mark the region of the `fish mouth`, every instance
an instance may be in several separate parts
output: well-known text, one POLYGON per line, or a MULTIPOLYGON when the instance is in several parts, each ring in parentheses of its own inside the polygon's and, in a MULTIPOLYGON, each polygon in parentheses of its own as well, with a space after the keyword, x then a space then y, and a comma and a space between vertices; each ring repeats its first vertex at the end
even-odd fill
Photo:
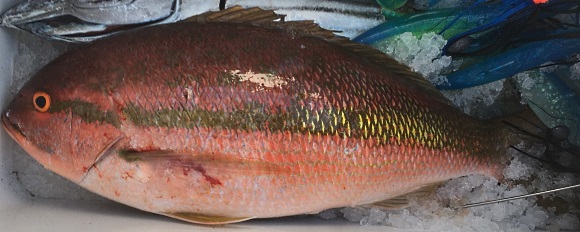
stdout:
POLYGON ((63 165, 55 163, 58 159, 54 159, 51 164, 50 158, 55 155, 48 152, 44 149, 38 146, 28 139, 28 137, 24 134, 22 132, 19 126, 10 121, 9 116, 9 111, 2 113, 2 126, 7 133, 15 140, 17 144, 32 157, 43 166, 59 175, 72 181, 77 183, 80 178, 78 174, 73 171, 61 168, 57 165, 63 165))
POLYGON ((17 142, 21 144, 22 142, 27 140, 27 138, 22 132, 18 126, 18 125, 12 123, 9 118, 8 113, 9 112, 6 112, 2 114, 2 126, 5 131, 17 142))

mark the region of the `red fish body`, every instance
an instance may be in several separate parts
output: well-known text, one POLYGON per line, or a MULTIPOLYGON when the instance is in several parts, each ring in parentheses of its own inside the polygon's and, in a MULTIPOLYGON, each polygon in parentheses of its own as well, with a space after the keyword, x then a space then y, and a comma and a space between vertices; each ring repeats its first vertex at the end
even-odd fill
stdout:
POLYGON ((48 65, 26 84, 3 116, 4 127, 19 144, 47 168, 102 196, 143 210, 200 223, 224 223, 256 218, 273 217, 317 212, 329 208, 370 204, 414 191, 424 186, 473 173, 496 175, 502 166, 500 155, 505 147, 504 132, 500 127, 468 117, 439 100, 410 78, 402 77, 411 71, 391 60, 392 67, 382 67, 356 51, 321 38, 263 26, 231 23, 198 23, 188 22, 151 27, 102 40, 65 54, 48 65), (44 106, 35 93, 47 93, 48 110, 42 112, 34 106, 44 106))

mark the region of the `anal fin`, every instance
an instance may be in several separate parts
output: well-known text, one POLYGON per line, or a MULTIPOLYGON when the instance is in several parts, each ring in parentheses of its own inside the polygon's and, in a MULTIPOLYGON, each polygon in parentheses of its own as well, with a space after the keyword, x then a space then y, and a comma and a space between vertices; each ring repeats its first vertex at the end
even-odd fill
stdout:
POLYGON ((244 217, 236 218, 220 216, 210 215, 199 214, 195 213, 183 212, 179 212, 177 213, 163 213, 163 215, 185 221, 198 224, 209 225, 221 225, 235 223, 250 220, 256 217, 244 217))
POLYGON ((364 205, 363 204, 364 207, 373 208, 377 208, 383 210, 397 210, 402 209, 408 207, 409 203, 409 198, 405 195, 401 195, 403 196, 399 196, 370 204, 364 205))
POLYGON ((372 208, 377 208, 383 210, 397 210, 405 208, 409 206, 410 200, 411 198, 422 197, 426 196, 430 194, 436 190, 442 182, 438 182, 429 184, 419 188, 414 191, 405 194, 390 198, 380 201, 368 204, 362 206, 372 208))

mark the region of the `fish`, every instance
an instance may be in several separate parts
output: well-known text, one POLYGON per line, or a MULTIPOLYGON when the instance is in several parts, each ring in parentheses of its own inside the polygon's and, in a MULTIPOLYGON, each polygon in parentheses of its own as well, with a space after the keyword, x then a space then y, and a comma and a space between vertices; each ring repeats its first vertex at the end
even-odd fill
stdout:
POLYGON ((222 11, 205 13, 182 22, 149 27, 115 35, 69 51, 42 68, 19 91, 2 115, 2 127, 25 151, 46 168, 88 190, 112 200, 145 211, 193 223, 210 225, 234 223, 252 219, 316 213, 326 209, 349 206, 393 208, 405 206, 410 195, 428 192, 443 181, 471 174, 481 174, 501 178, 512 133, 500 121, 481 121, 457 111, 426 79, 378 50, 348 40, 318 26, 310 21, 284 21, 281 15, 257 8, 232 7, 222 11))
POLYGON ((456 70, 447 73, 445 82, 436 84, 439 89, 444 90, 463 89, 489 83, 511 77, 516 74, 539 67, 550 62, 561 63, 574 57, 580 52, 580 41, 579 37, 580 21, 578 15, 579 2, 572 0, 537 1, 525 0, 493 1, 489 2, 479 0, 471 4, 464 2, 465 7, 459 7, 443 9, 431 9, 401 16, 383 23, 354 38, 354 41, 370 45, 380 49, 383 45, 402 33, 410 32, 416 35, 430 32, 437 33, 448 41, 442 49, 442 55, 449 55, 462 64, 456 70))
MULTIPOLYGON (((515 48, 510 49, 498 54, 482 60, 472 65, 469 65, 459 70, 448 74, 446 82, 437 85, 437 88, 444 90, 451 89, 459 89, 477 86, 508 78, 522 72, 540 67, 544 64, 551 62, 561 62, 580 53, 580 38, 557 38, 530 42, 515 48)), ((578 29, 572 34, 578 34, 578 29)))
POLYGON ((129 30, 160 24, 174 23, 211 10, 218 10, 218 8, 239 5, 243 7, 257 7, 274 10, 282 14, 286 14, 288 20, 305 19, 313 20, 323 27, 332 30, 340 31, 341 35, 353 37, 378 24, 384 20, 381 14, 379 5, 373 0, 308 0, 292 1, 276 0, 272 1, 246 0, 213 1, 201 0, 145 0, 115 1, 99 0, 95 1, 77 0, 25 0, 3 13, 0 17, 0 25, 23 30, 47 39, 63 41, 73 43, 85 43, 129 30))

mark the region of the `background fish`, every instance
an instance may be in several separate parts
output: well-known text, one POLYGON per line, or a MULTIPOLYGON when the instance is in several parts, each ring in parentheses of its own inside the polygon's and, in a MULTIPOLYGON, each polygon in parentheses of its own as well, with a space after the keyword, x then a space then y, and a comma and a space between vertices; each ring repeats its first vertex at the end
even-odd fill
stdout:
POLYGON ((307 22, 263 23, 280 16, 254 9, 241 13, 236 9, 197 17, 191 22, 157 26, 106 39, 66 54, 45 67, 20 91, 3 116, 3 126, 17 142, 45 167, 98 194, 140 209, 198 223, 215 224, 241 221, 252 218, 273 217, 317 212, 327 208, 373 204, 405 194, 452 178, 474 173, 499 176, 507 142, 507 132, 499 125, 478 121, 462 114, 447 104, 434 88, 408 69, 377 51, 342 39, 307 22), (213 18, 267 24, 262 26, 213 22, 199 23, 213 18))
MULTIPOLYGON (((220 0, 157 0, 113 1, 106 0, 96 1, 73 0, 25 0, 4 13, 0 19, 0 25, 17 28, 24 30, 45 38, 73 42, 87 42, 123 31, 159 24, 172 23, 212 10, 217 10, 220 5, 220 0)), ((378 4, 373 0, 298 0, 294 1, 274 0, 227 0, 225 6, 229 7, 237 5, 244 7, 256 7, 275 10, 279 13, 288 15, 288 20, 304 19, 313 20, 326 29, 341 31, 344 36, 353 37, 382 22, 383 18, 378 4)))

